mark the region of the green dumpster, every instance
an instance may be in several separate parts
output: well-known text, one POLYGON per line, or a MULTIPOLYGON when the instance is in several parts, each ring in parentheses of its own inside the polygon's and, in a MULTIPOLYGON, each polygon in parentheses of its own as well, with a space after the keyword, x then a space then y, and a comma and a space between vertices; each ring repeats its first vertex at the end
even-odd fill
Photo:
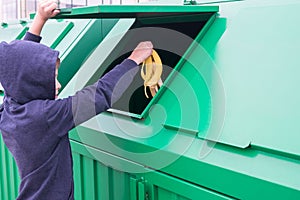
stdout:
POLYGON ((263 199, 300 199, 299 173, 300 167, 298 142, 299 138, 299 127, 296 122, 300 116, 298 103, 300 96, 297 92, 299 64, 295 54, 299 52, 298 37, 299 29, 294 26, 299 17, 296 13, 300 6, 298 2, 292 0, 287 2, 247 1, 238 1, 215 3, 202 1, 200 6, 98 6, 83 8, 74 8, 71 13, 61 15, 60 18, 106 18, 117 17, 121 18, 103 43, 99 44, 62 92, 61 97, 71 94, 76 90, 90 84, 124 58, 130 50, 139 40, 152 40, 165 65, 163 77, 164 84, 153 99, 145 98, 140 77, 136 77, 133 84, 108 112, 103 113, 80 125, 70 133, 74 159, 75 193, 78 199, 263 199), (176 38, 177 34, 182 34, 180 39, 176 38), (167 30, 169 38, 163 33, 167 30))
MULTIPOLYGON (((206 56, 199 43, 217 18, 218 6, 197 6, 193 7, 179 6, 96 6, 87 8, 74 8, 71 13, 60 15, 61 18, 105 18, 117 17, 121 18, 104 40, 100 43, 61 93, 60 97, 65 97, 92 83, 129 55, 132 49, 141 41, 148 40, 152 41, 163 62, 164 66, 162 77, 164 85, 154 98, 146 98, 144 93, 143 82, 138 72, 133 82, 120 99, 114 103, 111 109, 80 125, 70 133, 72 145, 74 161, 75 196, 81 199, 169 199, 171 195, 189 199, 206 198, 226 199, 226 196, 200 186, 165 175, 159 171, 179 158, 175 151, 181 153, 187 147, 179 143, 179 139, 175 138, 175 145, 172 141, 175 133, 190 145, 194 139, 199 127, 204 128, 209 118, 209 93, 205 81, 192 63, 189 62, 189 58, 193 52, 197 51, 198 56, 206 56), (192 96, 192 102, 199 108, 194 108, 190 105, 184 105, 184 112, 171 115, 167 112, 174 112, 175 107, 190 100, 190 91, 200 90, 192 96), (201 109, 203 114, 201 123, 197 120, 198 114, 194 113, 196 123, 191 122, 191 112, 201 109), (166 162, 158 162, 159 156, 166 162), (169 149, 169 145, 174 147, 175 152, 169 149), (157 185, 157 180, 163 180, 161 184, 157 185), (197 100, 202 98, 200 106, 197 100), (163 106, 167 110, 160 110, 163 106), (181 124, 185 128, 178 128, 181 124)), ((211 63, 205 59, 200 63, 210 65, 211 63)))
MULTIPOLYGON (((64 70, 76 68, 67 78, 59 97, 63 98, 92 83, 129 55, 130 51, 142 40, 151 40, 162 59, 164 66, 162 78, 164 83, 154 98, 146 98, 144 94, 143 82, 138 73, 133 82, 120 99, 114 103, 112 109, 98 115, 70 131, 70 136, 74 165, 75 199, 116 200, 139 199, 161 200, 182 199, 300 199, 300 153, 299 142, 300 96, 298 91, 300 68, 298 56, 300 49, 299 39, 300 29, 296 25, 300 19, 297 13, 300 8, 299 0, 273 1, 266 0, 242 1, 198 1, 198 5, 172 6, 98 6, 74 8, 58 16, 58 21, 63 20, 60 33, 64 33, 69 21, 86 20, 110 24, 100 41, 88 42, 82 49, 88 49, 88 53, 80 59, 79 64, 74 66, 72 61, 77 59, 78 53, 68 54, 76 46, 68 45, 61 55, 65 60, 64 70)), ((0 173, 0 199, 13 199, 17 190, 10 165, 12 159, 5 154, 1 143, 1 157, 4 168, 0 173)), ((87 34, 91 39, 98 38, 101 28, 87 33, 74 33, 74 43, 81 43, 87 34)), ((48 41, 58 49, 70 34, 72 29, 55 45, 58 35, 48 41)), ((59 75, 68 74, 62 70, 59 75)))

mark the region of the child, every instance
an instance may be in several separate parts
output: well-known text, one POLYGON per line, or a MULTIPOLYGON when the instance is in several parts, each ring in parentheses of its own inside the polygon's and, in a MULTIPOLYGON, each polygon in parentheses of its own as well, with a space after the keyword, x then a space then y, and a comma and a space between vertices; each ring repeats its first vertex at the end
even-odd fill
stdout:
MULTIPOLYGON (((52 1, 44 0, 40 4, 32 26, 26 35, 24 40, 14 41, 10 43, 0 42, 0 80, 5 92, 4 101, 0 108, 0 129, 4 142, 14 157, 17 164, 21 180, 18 199, 57 200, 74 199, 72 165, 72 158, 68 133, 77 124, 87 120, 97 114, 110 108, 113 91, 118 81, 126 72, 137 73, 136 66, 152 54, 152 42, 141 42, 133 51, 130 56, 94 84, 85 88, 68 98, 55 100, 60 86, 57 80, 57 72, 59 65, 58 52, 44 45, 38 43, 41 39, 39 35, 46 20, 60 12, 56 10, 57 4, 52 1), (89 112, 85 105, 93 105, 94 109, 89 112)), ((127 85, 122 85, 123 90, 118 88, 119 93, 123 92, 127 85)))

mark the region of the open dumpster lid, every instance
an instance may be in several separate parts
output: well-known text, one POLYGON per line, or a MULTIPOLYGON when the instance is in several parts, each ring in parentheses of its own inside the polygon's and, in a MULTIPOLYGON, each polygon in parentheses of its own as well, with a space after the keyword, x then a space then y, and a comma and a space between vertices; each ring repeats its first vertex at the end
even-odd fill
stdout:
MULTIPOLYGON (((162 78, 163 82, 167 84, 174 73, 170 72, 179 70, 185 62, 185 57, 194 47, 195 43, 199 42, 215 18, 218 7, 214 6, 150 6, 98 6, 75 8, 71 9, 70 13, 61 13, 57 17, 64 19, 67 18, 121 18, 118 22, 102 42, 98 46, 82 66, 79 73, 73 78, 67 90, 62 91, 61 98, 74 89, 71 85, 76 82, 76 89, 80 89, 95 82, 100 77, 119 63, 126 58, 139 41, 151 40, 156 48, 165 66, 163 71, 162 78), (80 81, 75 80, 84 75, 80 81)), ((145 117, 153 104, 155 104, 165 89, 159 90, 161 94, 157 94, 155 97, 147 99, 144 94, 144 87, 142 79, 137 75, 133 82, 122 96, 112 107, 111 111, 140 119, 145 117)))
POLYGON ((180 6, 152 5, 98 5, 100 6, 95 6, 75 8, 62 8, 60 14, 55 18, 135 18, 168 16, 184 14, 188 14, 208 12, 209 13, 214 12, 218 12, 219 9, 218 6, 180 6))
POLYGON ((7 23, 3 22, 1 23, 0 32, 0 37, 1 41, 4 41, 9 42, 15 39, 21 39, 25 34, 28 29, 28 27, 26 27, 26 23, 28 22, 21 21, 17 21, 19 22, 11 23, 7 23))

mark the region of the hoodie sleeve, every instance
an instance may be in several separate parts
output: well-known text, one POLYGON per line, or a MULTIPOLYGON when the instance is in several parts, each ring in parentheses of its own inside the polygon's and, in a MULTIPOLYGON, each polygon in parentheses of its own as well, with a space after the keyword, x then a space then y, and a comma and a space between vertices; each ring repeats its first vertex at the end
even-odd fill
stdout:
POLYGON ((139 68, 135 62, 129 59, 125 59, 122 63, 118 65, 95 83, 95 84, 88 86, 83 89, 79 91, 73 96, 63 99, 55 100, 51 100, 46 102, 44 108, 47 115, 48 126, 56 133, 60 136, 67 134, 69 130, 82 123, 88 120, 98 114, 106 110, 111 107, 112 103, 118 100, 132 81, 139 68))
POLYGON ((36 35, 31 33, 27 31, 25 35, 24 40, 32 41, 35 42, 40 43, 41 39, 42 39, 41 36, 36 35))

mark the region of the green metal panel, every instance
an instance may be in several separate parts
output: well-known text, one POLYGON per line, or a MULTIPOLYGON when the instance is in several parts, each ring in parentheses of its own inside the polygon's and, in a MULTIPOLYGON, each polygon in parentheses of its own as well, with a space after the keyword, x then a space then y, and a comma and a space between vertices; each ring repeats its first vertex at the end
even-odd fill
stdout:
POLYGON ((189 13, 189 14, 193 14, 201 12, 218 12, 218 6, 177 6, 145 5, 141 6, 125 5, 102 5, 98 6, 84 7, 77 8, 73 8, 70 13, 62 13, 55 18, 143 18, 167 16, 176 16, 189 13))
MULTIPOLYGON (((297 122, 300 117, 300 113, 299 104, 300 96, 296 91, 299 84, 299 59, 295 59, 300 50, 299 39, 300 29, 294 25, 300 18, 296 13, 300 8, 300 4, 296 1, 289 1, 284 4, 277 2, 266 4, 255 0, 255 3, 246 2, 239 5, 235 3, 224 4, 224 15, 221 11, 222 18, 228 16, 227 27, 226 31, 218 42, 215 50, 211 52, 215 58, 216 66, 220 72, 223 81, 226 94, 226 112, 223 130, 218 141, 227 144, 240 147, 246 147, 250 145, 256 148, 261 148, 267 151, 272 151, 289 156, 300 158, 300 149, 297 141, 300 141, 300 128, 297 122), (234 17, 229 17, 234 13, 234 17)), ((209 34, 205 43, 209 45, 210 39, 209 34)))
POLYGON ((106 152, 100 151, 73 141, 71 141, 72 150, 73 154, 74 168, 75 194, 75 199, 82 200, 86 199, 109 200, 115 200, 132 199, 136 198, 134 190, 132 191, 130 190, 134 188, 136 192, 138 183, 136 180, 135 175, 131 175, 128 173, 119 170, 115 170, 109 166, 102 164, 101 161, 105 161, 106 159, 113 160, 121 165, 126 169, 126 167, 143 168, 142 166, 136 164, 126 160, 122 160, 121 158, 112 156, 106 152))
POLYGON ((211 200, 216 199, 235 199, 230 197, 229 197, 201 187, 197 185, 191 184, 187 182, 159 172, 150 172, 145 174, 144 178, 145 178, 147 186, 149 190, 149 199, 154 200, 162 200, 173 199, 184 200, 191 199, 196 200, 203 199, 207 199, 211 200))
POLYGON ((138 196, 137 194, 138 199, 145 199, 145 186, 143 182, 138 182, 138 196))
MULTIPOLYGON (((114 129, 113 126, 123 127, 130 120, 122 119, 117 119, 117 125, 109 124, 110 119, 108 115, 107 118, 102 117, 98 122, 94 121, 95 124, 100 123, 96 131, 94 126, 90 129, 79 127, 69 135, 74 139, 111 153, 152 168, 161 170, 168 174, 184 179, 196 184, 200 184, 206 188, 212 189, 221 193, 241 199, 256 199, 258 191, 262 198, 283 198, 288 195, 292 199, 297 199, 299 196, 299 169, 300 161, 272 154, 251 149, 238 149, 219 144, 210 143, 194 138, 185 132, 166 130, 146 140, 137 138, 139 133, 129 133, 136 136, 136 139, 123 131, 114 129), (102 134, 98 131, 111 133, 113 134, 102 134), (205 151, 209 151, 205 157, 202 155, 205 151)), ((131 172, 145 172, 146 170, 121 167, 111 160, 102 160, 102 162, 117 169, 129 170, 131 172)), ((90 153, 95 156, 95 152, 90 153)))
POLYGON ((60 51, 61 65, 59 70, 59 74, 58 78, 61 84, 63 89, 69 81, 74 75, 97 45, 99 44, 119 19, 109 19, 99 20, 85 19, 81 20, 80 19, 71 21, 77 25, 67 34, 68 38, 64 38, 59 44, 56 49, 60 51))
POLYGON ((98 45, 89 56, 78 71, 73 77, 69 83, 61 92, 59 96, 61 98, 66 97, 75 93, 77 89, 82 88, 86 85, 91 81, 89 77, 97 72, 97 69, 101 74, 105 70, 98 66, 102 66, 105 60, 124 36, 126 32, 134 22, 134 19, 121 19, 117 23, 111 30, 104 39, 102 43, 96 45, 98 45))
POLYGON ((42 37, 43 35, 47 35, 47 37, 43 37, 41 43, 42 43, 54 49, 63 39, 74 26, 74 23, 65 21, 59 22, 59 23, 54 21, 50 22, 45 25, 41 33, 42 37))
POLYGON ((71 145, 73 154, 75 187, 75 198, 78 199, 120 200, 148 199, 151 200, 165 200, 174 198, 177 199, 220 199, 231 199, 233 198, 215 192, 197 185, 191 184, 168 175, 158 172, 154 172, 150 169, 145 168, 141 165, 111 154, 71 140, 71 145), (128 169, 132 169, 133 167, 139 171, 143 170, 144 173, 127 173, 128 169), (122 170, 114 169, 117 162, 122 170), (114 162, 113 168, 109 167, 114 162), (110 164, 108 165, 108 160, 110 164))
MULTIPOLYGON (((300 199, 299 175, 300 163, 297 151, 298 127, 295 120, 299 119, 297 109, 291 113, 292 108, 297 108, 298 95, 294 93, 297 81, 297 70, 295 66, 300 64, 293 53, 299 52, 297 35, 298 31, 294 25, 299 18, 295 13, 299 8, 299 2, 291 1, 285 4, 279 1, 273 4, 260 1, 241 1, 221 4, 220 14, 211 24, 204 35, 186 56, 188 62, 182 61, 177 73, 143 120, 133 120, 127 117, 108 113, 101 114, 73 130, 70 135, 72 139, 140 164, 163 172, 177 178, 167 183, 163 186, 155 187, 161 198, 179 198, 190 197, 182 194, 174 194, 174 189, 168 189, 170 185, 180 183, 179 179, 215 191, 228 198, 247 199, 285 199, 300 199), (289 105, 283 104, 288 109, 284 111, 278 101, 284 102, 282 97, 278 96, 278 92, 294 94, 293 98, 288 98, 289 105), (272 143, 273 134, 282 136, 279 132, 293 139, 284 138, 282 145, 278 139, 272 143), (266 88, 263 80, 273 80, 270 84, 276 85, 276 90, 269 90, 270 86, 266 88), (259 141, 270 148, 253 145, 252 141, 259 141), (272 32, 274 26, 280 24, 282 28, 276 33, 272 32), (274 82, 275 77, 279 78, 285 82, 274 82), (272 126, 268 125, 274 118, 276 123, 272 126), (280 109, 275 116, 270 108, 274 110, 280 109), (274 48, 272 44, 277 44, 281 49, 274 48), (258 92, 263 98, 255 98, 258 92), (269 123, 264 124, 265 119, 270 119, 269 123), (286 51, 285 45, 293 51, 286 51), (242 108, 248 112, 238 112, 242 108), (255 60, 249 55, 256 55, 255 60), (213 135, 214 131, 218 134, 213 135)), ((107 159, 106 164, 119 167, 107 159)))
POLYGON ((131 198, 129 199, 133 200, 137 200, 138 198, 138 192, 137 183, 138 183, 136 178, 130 177, 130 184, 129 182, 130 186, 130 196, 131 198))
POLYGON ((15 39, 19 39, 23 37, 25 33, 28 29, 28 27, 26 27, 26 23, 22 21, 21 22, 9 23, 2 23, 2 27, 0 29, 0 37, 1 41, 4 41, 9 42, 15 39))
POLYGON ((245 1, 243 0, 187 0, 183 3, 186 5, 195 5, 210 4, 214 4, 218 3, 217 4, 229 2, 240 1, 245 1))
POLYGON ((17 168, 12 156, 5 146, 4 142, 3 141, 1 136, 0 139, 0 152, 1 160, 0 181, 0 198, 2 199, 11 200, 15 199, 18 193, 18 188, 19 182, 20 182, 18 173, 17 168))

